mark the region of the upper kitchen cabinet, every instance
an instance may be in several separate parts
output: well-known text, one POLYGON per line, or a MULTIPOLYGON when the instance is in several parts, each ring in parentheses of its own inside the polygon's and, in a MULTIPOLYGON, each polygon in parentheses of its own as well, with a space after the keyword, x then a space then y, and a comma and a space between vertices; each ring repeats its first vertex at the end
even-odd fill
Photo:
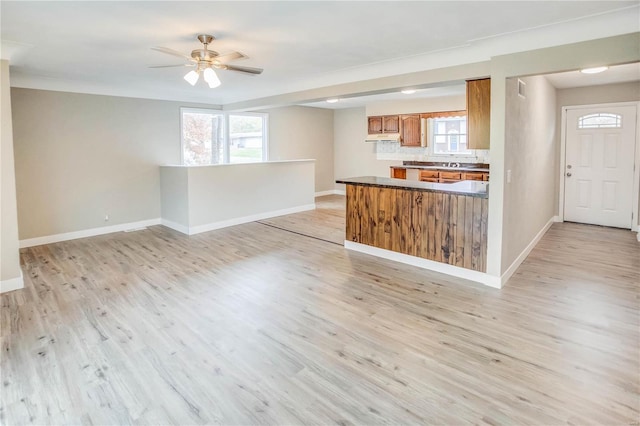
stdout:
POLYGON ((372 116, 368 117, 368 134, 398 133, 400 128, 399 117, 398 115, 392 115, 388 116, 372 116))
POLYGON ((382 133, 399 133, 400 129, 399 115, 394 115, 390 116, 382 116, 383 122, 383 129, 382 133))
POLYGON ((475 80, 467 81, 467 115, 468 149, 489 149, 490 145, 490 103, 491 83, 490 79, 475 80))
POLYGON ((400 125, 401 133, 401 142, 400 142, 402 146, 410 146, 417 147, 421 146, 421 125, 420 114, 411 114, 409 115, 400 115, 401 127, 400 125))

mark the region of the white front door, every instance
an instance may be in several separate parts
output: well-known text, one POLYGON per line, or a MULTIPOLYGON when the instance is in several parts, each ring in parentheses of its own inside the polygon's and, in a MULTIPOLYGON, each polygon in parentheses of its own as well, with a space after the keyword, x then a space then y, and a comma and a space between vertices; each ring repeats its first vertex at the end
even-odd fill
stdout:
POLYGON ((565 197, 564 204, 564 220, 576 222, 631 229, 632 221, 632 199, 634 167, 636 125, 636 106, 613 106, 609 107, 567 109, 566 117, 566 160, 564 172, 565 197))

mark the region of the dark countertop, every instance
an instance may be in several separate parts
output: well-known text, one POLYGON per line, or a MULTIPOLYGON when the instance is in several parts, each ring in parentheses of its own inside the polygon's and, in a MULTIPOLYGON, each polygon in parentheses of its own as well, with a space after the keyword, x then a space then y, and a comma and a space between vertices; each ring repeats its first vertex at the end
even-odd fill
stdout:
POLYGON ((463 181, 452 183, 435 183, 371 176, 364 176, 362 177, 357 177, 340 179, 336 180, 336 183, 355 185, 370 186, 399 189, 416 190, 431 192, 443 192, 460 195, 483 198, 488 198, 489 190, 489 182, 473 181, 463 181))
POLYGON ((410 169, 433 170, 456 171, 489 172, 489 168, 469 167, 456 167, 434 166, 410 165, 402 165, 398 166, 390 166, 391 168, 400 169, 410 169))

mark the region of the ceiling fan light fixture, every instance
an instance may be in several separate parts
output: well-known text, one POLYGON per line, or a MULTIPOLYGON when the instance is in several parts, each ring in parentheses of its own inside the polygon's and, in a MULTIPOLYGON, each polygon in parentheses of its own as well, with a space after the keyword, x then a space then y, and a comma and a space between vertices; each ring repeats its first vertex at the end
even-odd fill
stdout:
POLYGON ((607 70, 609 68, 606 66, 600 66, 602 67, 597 67, 581 69, 581 73, 588 74, 595 74, 600 73, 607 70))
POLYGON ((218 77, 214 70, 211 68, 206 68, 204 71, 204 78, 205 80, 212 89, 217 87, 220 86, 221 82, 218 77))
POLYGON ((192 70, 184 76, 184 78, 187 82, 193 86, 196 84, 199 78, 199 73, 193 70, 192 70))

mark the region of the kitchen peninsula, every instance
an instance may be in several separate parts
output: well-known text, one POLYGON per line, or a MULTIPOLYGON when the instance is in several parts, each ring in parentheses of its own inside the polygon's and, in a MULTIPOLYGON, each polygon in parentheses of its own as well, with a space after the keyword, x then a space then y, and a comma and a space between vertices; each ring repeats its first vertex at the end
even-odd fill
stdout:
MULTIPOLYGON (((434 183, 369 176, 343 179, 335 181, 346 185, 346 226, 345 247, 372 254, 445 272, 438 264, 444 264, 479 272, 486 272, 488 191, 490 183, 479 181, 464 181, 453 183, 434 183), (397 253, 408 256, 395 256, 397 253)), ((461 270, 452 275, 461 275, 461 270)))

